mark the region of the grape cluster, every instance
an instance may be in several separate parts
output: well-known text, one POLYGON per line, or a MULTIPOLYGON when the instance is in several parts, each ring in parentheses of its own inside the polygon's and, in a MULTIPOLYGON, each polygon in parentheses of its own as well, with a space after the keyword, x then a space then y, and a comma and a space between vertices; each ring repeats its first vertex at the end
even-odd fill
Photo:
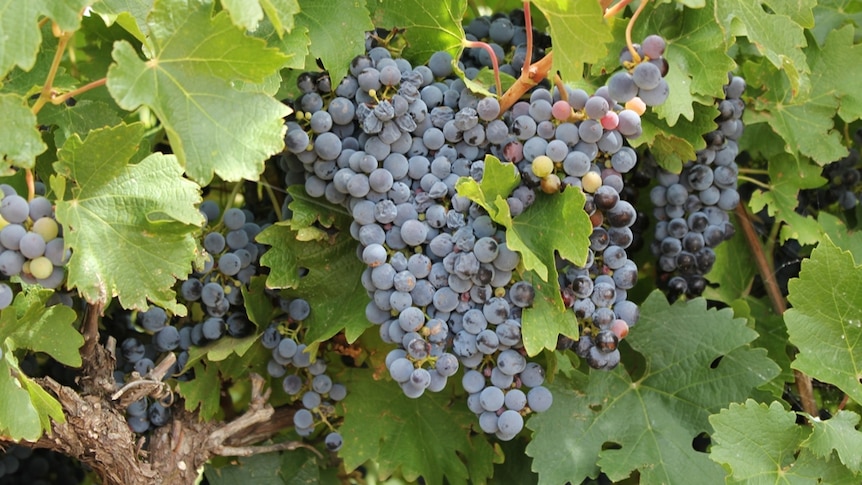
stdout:
MULTIPOLYGON (((19 276, 25 283, 39 284, 46 288, 58 288, 64 281, 65 273, 63 268, 70 256, 70 252, 65 249, 60 227, 54 217, 54 207, 50 200, 42 196, 38 196, 29 201, 18 194, 14 188, 5 184, 0 185, 3 196, 0 202, 0 273, 6 277, 19 276)), ((0 309, 8 307, 11 303, 14 295, 10 285, 0 282, 0 309)))
MULTIPOLYGON (((565 94, 540 88, 532 90, 530 100, 517 103, 503 118, 510 131, 499 154, 519 167, 525 184, 515 190, 508 200, 511 212, 516 215, 531 204, 535 197, 535 189, 551 194, 570 187, 579 187, 586 195, 585 209, 593 225, 587 262, 583 267, 560 260, 560 284, 564 303, 574 311, 582 330, 575 351, 595 369, 613 369, 619 362, 618 342, 628 334, 628 328, 636 324, 639 314, 637 305, 628 300, 627 291, 634 287, 638 278, 638 267, 626 252, 636 238, 632 230, 639 218, 636 209, 624 196, 626 188, 623 177, 636 167, 639 155, 624 141, 636 138, 642 133, 640 118, 646 107, 664 103, 669 93, 663 77, 667 71, 667 64, 663 57, 665 41, 657 36, 650 36, 644 40, 647 53, 638 45, 639 58, 634 62, 626 49, 619 60, 625 69, 613 75, 592 95, 581 89, 569 89, 565 94), (645 84, 640 74, 642 64, 657 70, 658 84, 645 84), (624 82, 632 82, 629 88, 621 89, 624 82)), ((565 339, 562 346, 575 345, 565 339)))
MULTIPOLYGON (((134 371, 140 376, 146 376, 166 352, 175 352, 176 362, 164 377, 184 380, 190 377, 188 372, 181 374, 188 361, 190 348, 204 346, 226 336, 241 338, 251 335, 257 327, 248 319, 241 292, 260 271, 258 261, 265 248, 253 240, 262 229, 251 212, 235 208, 225 210, 223 216, 216 202, 204 201, 199 208, 208 221, 201 239, 206 258, 204 265, 179 284, 178 293, 189 309, 187 318, 172 317, 162 308, 155 306, 133 314, 122 312, 115 316, 115 320, 124 320, 125 324, 119 324, 134 334, 121 341, 115 378, 119 386, 125 382, 127 373, 134 371)), ((134 431, 140 433, 167 423, 171 417, 170 407, 159 399, 145 397, 126 408, 129 425, 134 431)))
MULTIPOLYGON (((414 67, 406 60, 393 57, 385 47, 377 45, 351 62, 350 73, 334 90, 315 81, 327 75, 310 73, 299 77, 300 97, 294 102, 295 120, 289 120, 283 166, 288 185, 304 175, 306 193, 344 206, 352 214, 351 235, 360 243, 356 254, 367 266, 360 279, 370 298, 365 317, 379 326, 381 339, 396 346, 385 358, 387 369, 407 397, 417 398, 427 391, 440 391, 461 366, 466 368, 461 384, 468 393, 468 407, 478 415, 481 429, 508 441, 523 429, 523 416, 549 408, 553 397, 543 385, 544 372, 539 364, 527 360, 521 337, 521 311, 532 304, 536 289, 515 274, 521 257, 506 246, 506 236, 481 207, 456 193, 455 184, 462 176, 482 180, 485 155, 490 154, 518 166, 524 182, 507 199, 513 217, 521 213, 534 202, 536 188, 551 194, 573 185, 588 193, 588 209, 594 221, 595 243, 588 266, 565 272, 566 276, 585 275, 591 286, 582 299, 595 307, 578 315, 584 326, 593 325, 583 341, 593 343, 600 355, 589 360, 594 367, 611 368, 619 361, 616 343, 637 320, 637 306, 626 300, 626 291, 637 281, 637 268, 624 251, 632 239, 630 228, 637 216, 633 206, 619 197, 623 174, 634 168, 638 155, 623 141, 641 134, 640 113, 617 103, 605 86, 591 96, 582 90, 569 89, 561 93, 539 87, 504 114, 497 98, 474 95, 454 73, 454 60, 446 51, 433 54, 427 65, 414 67)), ((488 22, 491 37, 510 27, 502 16, 488 22)), ((460 60, 461 69, 476 59, 473 50, 460 60)), ((638 99, 626 100, 642 112, 638 99)))
POLYGON ((827 179, 827 186, 803 191, 800 195, 800 206, 805 207, 810 205, 819 210, 836 202, 844 211, 855 209, 859 202, 859 196, 862 191, 862 157, 857 149, 851 148, 849 154, 841 159, 828 164, 824 167, 822 176, 827 179))
POLYGON ((746 85, 741 77, 730 75, 728 84, 724 87, 725 99, 717 100, 716 104, 720 114, 716 119, 719 128, 704 135, 707 147, 696 152, 697 158, 684 164, 682 172, 678 175, 658 167, 656 175, 658 183, 651 191, 650 196, 657 222, 651 251, 658 260, 660 279, 665 282, 672 297, 681 295, 699 296, 707 286, 704 276, 710 271, 716 259, 714 248, 736 232, 727 214, 738 205, 740 198, 737 189, 738 168, 735 160, 739 150, 737 142, 743 131, 742 116, 745 104, 741 98, 746 85))
POLYGON ((329 429, 323 441, 328 450, 335 452, 341 448, 343 441, 341 434, 334 428, 335 404, 346 397, 347 389, 343 384, 333 382, 332 376, 326 375, 327 364, 323 358, 310 353, 300 337, 303 333, 302 322, 310 315, 311 309, 307 301, 300 298, 290 300, 282 298, 279 305, 286 313, 287 318, 281 321, 275 320, 263 333, 261 340, 264 347, 272 351, 272 357, 267 366, 269 375, 277 379, 282 379, 282 386, 286 394, 299 401, 302 406, 294 415, 293 419, 296 432, 303 437, 311 435, 319 424, 324 423, 329 429))
MULTIPOLYGON (((481 179, 487 145, 486 126, 500 115, 500 106, 494 98, 480 99, 467 90, 463 81, 454 77, 452 56, 445 52, 434 53, 427 66, 412 67, 403 59, 393 59, 387 49, 377 46, 351 63, 351 73, 332 93, 306 92, 296 101, 297 119, 289 123, 287 137, 303 143, 287 143, 289 153, 283 165, 289 170, 306 172, 305 188, 308 193, 345 206, 354 217, 350 232, 360 243, 357 254, 368 267, 361 278, 370 298, 365 316, 379 326, 382 339, 398 346, 385 358, 390 374, 409 398, 441 390, 461 366, 481 370, 482 381, 493 378, 508 390, 522 386, 518 376, 526 365, 520 333, 520 309, 530 305, 535 291, 528 283, 511 281, 521 258, 505 245, 505 233, 476 205, 455 193, 455 184, 461 176, 481 179), (333 123, 315 124, 314 119, 332 119, 333 123), (322 104, 305 102, 308 98, 325 100, 322 104)), ((491 431, 508 440, 523 428, 507 414, 503 419, 504 427, 491 431)), ((512 401, 513 413, 527 413, 526 403, 519 407, 512 401)), ((490 412, 503 414, 507 410, 502 402, 490 412)))
POLYGON ((0 485, 75 485, 85 482, 85 473, 80 463, 65 455, 44 449, 34 449, 22 446, 13 445, 0 452, 0 485))

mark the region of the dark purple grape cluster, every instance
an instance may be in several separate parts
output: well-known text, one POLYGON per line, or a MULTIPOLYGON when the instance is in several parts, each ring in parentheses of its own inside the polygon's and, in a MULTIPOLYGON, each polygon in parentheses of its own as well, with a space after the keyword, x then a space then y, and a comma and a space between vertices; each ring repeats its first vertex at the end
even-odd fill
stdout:
MULTIPOLYGON (((163 378, 189 379, 189 371, 184 371, 189 358, 189 348, 205 346, 226 336, 237 338, 247 337, 256 331, 256 327, 248 318, 243 299, 243 290, 248 288, 253 276, 260 274, 259 259, 266 248, 253 240, 262 229, 252 212, 230 207, 222 214, 218 205, 211 201, 205 201, 200 208, 208 222, 203 231, 201 244, 205 252, 205 264, 176 286, 180 299, 188 307, 188 317, 171 316, 162 308, 153 306, 144 311, 133 312, 116 312, 114 332, 127 332, 119 347, 115 379, 120 387, 128 381, 127 373, 135 372, 140 377, 147 376, 167 352, 174 352, 176 361, 163 378)), ((170 405, 159 399, 146 397, 126 408, 129 426, 136 432, 142 433, 165 424, 171 419, 170 405)))
POLYGON ((707 147, 696 152, 697 158, 684 164, 682 172, 677 174, 658 168, 656 172, 657 184, 650 193, 656 221, 655 236, 650 250, 658 258, 659 280, 664 282, 672 297, 701 295, 706 287, 705 275, 710 271, 716 259, 714 248, 736 233, 728 214, 738 205, 740 198, 737 189, 738 167, 735 160, 739 150, 737 142, 743 131, 742 115, 744 110, 744 102, 741 97, 745 89, 745 81, 740 77, 730 75, 728 84, 724 88, 726 98, 715 101, 720 115, 716 119, 717 129, 704 135, 707 147))
POLYGON ((302 339, 304 332, 303 322, 310 314, 311 308, 308 302, 302 298, 291 299, 279 298, 279 303, 285 315, 275 320, 264 332, 261 338, 261 344, 272 352, 272 357, 268 363, 267 370, 270 376, 276 379, 281 379, 283 391, 302 407, 296 411, 293 418, 295 430, 302 438, 312 435, 321 424, 326 428, 325 432, 324 443, 328 450, 334 452, 340 450, 344 440, 334 424, 337 415, 335 405, 346 397, 347 389, 343 384, 335 382, 331 376, 327 374, 327 363, 322 356, 312 354, 302 339))
MULTIPOLYGON (((637 269, 626 253, 637 214, 632 205, 620 197, 624 174, 634 169, 638 154, 624 142, 641 134, 640 115, 644 108, 641 100, 628 99, 631 108, 620 105, 605 86, 592 95, 583 90, 567 88, 564 92, 538 87, 504 113, 498 99, 472 93, 455 73, 455 64, 462 70, 475 66, 479 50, 467 51, 457 63, 447 51, 433 54, 426 65, 413 66, 382 45, 371 44, 367 53, 352 60, 348 75, 336 86, 318 85, 325 73, 310 73, 299 76, 300 95, 292 105, 297 115, 287 123, 286 151, 279 164, 289 185, 302 180, 307 194, 344 207, 354 218, 349 232, 360 243, 356 255, 368 266, 361 279, 370 299, 365 316, 379 328, 382 341, 396 345, 385 360, 390 374, 408 397, 417 398, 427 391, 440 391, 463 366, 462 386, 483 430, 508 441, 523 429, 523 415, 548 409, 553 399, 543 384, 544 370, 526 357, 521 336, 521 312, 532 304, 536 289, 516 276, 521 256, 506 246, 506 234, 481 207, 456 192, 456 183, 464 177, 482 181, 487 154, 517 167, 524 183, 506 198, 513 217, 528 209, 539 191, 553 195, 561 190, 584 190, 595 229, 588 264, 580 269, 564 262, 563 290, 570 291, 575 277, 585 276, 590 289, 575 310, 585 330, 584 342, 596 342, 591 366, 611 369, 619 360, 616 343, 637 320, 637 306, 625 297, 637 280, 637 269)), ((487 21, 488 32, 473 33, 477 38, 508 39, 509 20, 499 16, 476 21, 477 30, 487 21)))

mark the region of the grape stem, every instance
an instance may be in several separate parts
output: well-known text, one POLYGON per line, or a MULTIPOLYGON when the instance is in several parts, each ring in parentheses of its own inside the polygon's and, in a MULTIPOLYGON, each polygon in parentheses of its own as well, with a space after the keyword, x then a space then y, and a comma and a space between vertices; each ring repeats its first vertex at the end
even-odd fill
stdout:
POLYGON ((470 48, 480 48, 484 50, 489 54, 491 59, 495 78, 496 94, 502 93, 502 86, 499 72, 499 63, 496 55, 492 47, 487 43, 479 41, 471 41, 463 40, 463 46, 470 48))
POLYGON ((60 32, 55 23, 55 33, 58 38, 58 45, 49 71, 45 82, 38 98, 31 109, 33 114, 38 114, 42 107, 52 99, 53 95, 53 84, 67 45, 75 32, 60 32))
POLYGON ((635 11, 627 24, 625 33, 627 46, 634 63, 636 64, 641 62, 641 58, 636 49, 635 49, 631 40, 631 35, 633 27, 638 17, 645 7, 649 0, 642 0, 640 4, 635 11))
POLYGON ((508 111, 526 92, 547 77, 552 65, 553 52, 548 52, 545 57, 534 64, 527 66, 526 64, 520 76, 510 88, 504 94, 500 101, 501 109, 501 113, 508 111))
MULTIPOLYGON (((787 308, 785 300, 776 281, 774 272, 765 254, 764 249, 752 223, 750 215, 744 204, 738 204, 735 210, 739 223, 752 254, 774 311, 778 316, 782 316, 787 308)), ((798 370, 794 370, 795 380, 804 411, 812 416, 818 416, 818 409, 813 396, 813 389, 810 377, 798 370)))

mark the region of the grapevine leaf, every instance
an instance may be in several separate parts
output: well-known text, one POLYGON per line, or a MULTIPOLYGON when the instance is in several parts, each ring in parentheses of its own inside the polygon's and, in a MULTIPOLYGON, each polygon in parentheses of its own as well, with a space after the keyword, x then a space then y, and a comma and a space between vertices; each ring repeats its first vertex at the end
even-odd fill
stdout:
POLYGON ((853 84, 859 80, 860 68, 854 63, 847 62, 851 59, 855 59, 862 55, 862 47, 854 44, 854 28, 849 25, 829 33, 822 48, 816 50, 811 61, 812 71, 812 85, 817 86, 818 93, 824 92, 834 94, 838 103, 838 115, 848 123, 862 117, 862 96, 853 84))
POLYGON ((768 406, 749 399, 742 404, 731 403, 728 408, 710 417, 709 421, 716 430, 712 435, 713 444, 709 458, 730 468, 733 480, 753 484, 795 483, 793 465, 795 452, 810 430, 796 424, 796 413, 785 411, 780 402, 773 402, 768 406))
POLYGON ((0 4, 0 9, 3 13, 0 17, 0 31, 4 32, 0 40, 0 78, 4 77, 14 65, 20 66, 25 71, 30 69, 34 64, 42 39, 38 23, 40 16, 45 15, 55 21, 62 30, 70 32, 78 29, 80 25, 80 14, 84 7, 90 4, 94 0, 37 0, 22 2, 15 0, 2 0, 0 4))
POLYGON ((225 337, 219 339, 202 347, 193 347, 189 352, 189 363, 194 364, 200 360, 205 356, 209 362, 221 362, 235 354, 240 357, 244 356, 253 345, 258 338, 255 334, 250 336, 241 338, 225 337))
POLYGON ((221 2, 225 10, 229 12, 234 25, 248 31, 253 31, 257 30, 259 23, 264 17, 264 12, 262 7, 259 2, 255 1, 237 0, 222 0, 221 2))
POLYGON ((436 51, 448 51, 456 60, 460 55, 464 34, 461 24, 467 5, 467 0, 449 0, 430 2, 419 0, 370 0, 368 4, 373 24, 379 27, 390 29, 394 28, 405 29, 404 37, 408 43, 402 54, 415 65, 424 64, 436 51))
POLYGON ((800 0, 793 2, 785 2, 775 1, 769 2, 770 8, 777 14, 786 15, 794 22, 807 29, 814 27, 815 22, 813 9, 819 1, 816 0, 800 0))
MULTIPOLYGON (((282 458, 279 453, 267 453, 238 458, 227 466, 215 467, 208 464, 205 469, 205 475, 208 482, 212 485, 233 485, 241 483, 245 485, 268 485, 285 484, 284 478, 280 472, 282 458)), ((295 453, 284 453, 289 456, 295 453)))
POLYGON ((290 228, 297 232, 297 238, 302 241, 323 240, 329 238, 326 232, 315 224, 319 224, 325 228, 338 227, 346 227, 352 220, 343 207, 332 204, 323 199, 309 196, 303 187, 299 185, 291 185, 287 190, 291 198, 289 206, 291 213, 289 218, 285 217, 290 228))
POLYGON ((855 8, 855 4, 856 0, 819 0, 813 10, 815 18, 815 25, 810 31, 820 45, 824 43, 827 36, 830 33, 846 25, 862 25, 862 12, 855 8))
POLYGON ((726 32, 738 32, 740 28, 755 47, 779 70, 784 70, 791 83, 791 88, 794 94, 808 91, 809 82, 807 76, 810 71, 802 48, 807 45, 802 26, 789 17, 770 9, 774 5, 784 3, 783 0, 723 0, 715 2, 715 18, 726 32), (765 7, 774 12, 769 14, 765 7))
POLYGON ((765 349, 752 349, 748 344, 757 336, 754 331, 746 327, 744 319, 734 319, 729 309, 718 311, 706 308, 706 301, 700 298, 670 305, 662 294, 657 291, 651 294, 641 307, 641 317, 625 341, 647 360, 643 376, 633 382, 630 375, 621 368, 611 371, 590 371, 588 385, 575 391, 559 376, 552 386, 555 397, 551 409, 530 419, 528 426, 536 432, 526 452, 534 458, 533 469, 539 473, 541 483, 578 482, 597 473, 596 465, 614 481, 627 477, 635 470, 639 470, 641 483, 687 483, 695 475, 700 483, 723 483, 724 472, 704 454, 695 451, 691 445, 693 438, 702 432, 710 432, 708 416, 729 403, 745 398, 758 386, 772 379, 778 372, 778 367, 767 358, 765 349))
POLYGON ((647 112, 642 117, 643 134, 632 142, 633 146, 648 145, 652 154, 660 166, 674 173, 680 173, 684 162, 696 159, 695 151, 705 147, 704 134, 716 129, 718 125, 713 121, 718 114, 716 107, 694 104, 694 119, 689 123, 677 123, 673 126, 669 126, 666 120, 660 119, 654 112, 647 112))
POLYGON ((204 219, 196 207, 201 201, 198 186, 182 177, 182 170, 174 156, 154 153, 135 165, 127 165, 144 133, 141 123, 94 130, 82 141, 78 135, 71 136, 62 147, 55 168, 60 176, 51 179, 52 190, 62 199, 57 201, 56 218, 63 226, 64 239, 73 252, 67 268, 69 286, 76 286, 87 301, 106 303, 114 295, 125 308, 147 309, 147 299, 179 315, 185 315, 185 308, 176 302, 175 280, 190 274, 197 246, 193 235, 204 219))
POLYGON ((575 0, 564 2, 556 0, 535 0, 531 2, 542 12, 548 21, 551 35, 555 46, 564 46, 564 48, 554 49, 553 72, 559 72, 564 81, 573 82, 582 78, 584 63, 594 63, 607 54, 606 44, 612 40, 610 27, 604 19, 601 6, 594 0, 575 0))
MULTIPOLYGON (((712 283, 718 283, 718 288, 708 287, 704 296, 708 298, 726 302, 730 302, 737 298, 748 293, 751 284, 757 272, 756 266, 742 231, 739 231, 728 241, 714 248, 716 254, 715 263, 712 269, 705 277, 712 283)), ((734 227, 738 227, 735 214, 731 213, 730 217, 734 227)))
POLYGON ((809 216, 800 215, 795 210, 798 204, 798 193, 800 189, 816 188, 824 184, 824 180, 820 175, 820 168, 802 159, 799 163, 786 153, 769 159, 769 169, 770 190, 766 191, 762 190, 755 191, 752 195, 749 204, 754 213, 766 207, 769 215, 774 217, 778 220, 786 222, 782 227, 780 232, 781 240, 796 239, 802 244, 815 244, 820 238, 820 229, 815 220, 809 216))
POLYGON ((826 235, 812 252, 810 258, 803 261, 799 278, 791 280, 788 284, 789 292, 788 301, 794 306, 784 314, 791 343, 798 347, 799 351, 793 367, 821 381, 834 384, 856 401, 862 401, 862 322, 862 272, 850 253, 840 250, 826 235))
POLYGON ((534 270, 546 281, 556 281, 548 278, 548 269, 555 267, 555 251, 563 258, 577 265, 585 265, 589 247, 589 237, 592 231, 592 225, 584 209, 585 195, 579 190, 568 189, 559 194, 548 195, 542 193, 538 194, 533 205, 512 220, 511 230, 507 231, 507 243, 510 249, 516 250, 524 254, 528 252, 536 254, 544 268, 526 267, 534 270))
POLYGON ((862 433, 857 428, 860 421, 860 415, 851 411, 841 410, 829 420, 814 419, 810 420, 813 430, 810 436, 803 445, 807 447, 818 456, 822 458, 831 457, 833 450, 836 451, 841 461, 847 468, 855 473, 862 473, 862 456, 859 452, 862 448, 862 433))
POLYGON ((307 343, 323 341, 345 329, 348 341, 354 341, 371 324, 365 317, 365 308, 369 301, 361 285, 360 276, 365 265, 356 257, 356 241, 342 231, 327 241, 314 241, 306 242, 297 240, 297 233, 282 223, 271 225, 257 236, 257 241, 272 246, 261 258, 261 264, 272 268, 266 284, 272 288, 289 288, 285 296, 305 298, 313 309, 310 315, 304 322, 308 328, 307 343), (342 276, 333 279, 334 273, 342 276), (333 301, 338 301, 339 305, 332 305, 333 301), (308 272, 301 276, 303 269, 308 272))
POLYGON ((262 8, 270 22, 279 36, 282 37, 285 32, 291 32, 294 28, 295 15, 298 13, 300 8, 297 0, 260 0, 262 8))
POLYGON ((19 380, 29 394, 30 400, 39 417, 41 426, 44 431, 50 431, 53 425, 52 420, 58 423, 62 423, 66 421, 61 404, 43 388, 37 383, 24 374, 19 374, 19 380))
POLYGON ((199 407, 199 415, 201 419, 207 420, 214 419, 220 410, 220 392, 221 388, 218 367, 215 363, 206 363, 201 361, 194 364, 194 379, 176 383, 180 393, 183 397, 186 411, 193 411, 199 407))
POLYGON ((64 104, 59 106, 47 105, 39 112, 39 122, 48 125, 56 125, 60 129, 54 130, 54 141, 56 146, 62 146, 66 139, 73 134, 77 134, 83 137, 94 129, 117 125, 121 122, 121 117, 116 107, 102 101, 82 100, 71 107, 64 104))
POLYGON ((566 308, 561 297, 556 268, 551 266, 551 274, 547 282, 543 280, 533 271, 526 271, 521 276, 523 280, 531 283, 536 293, 533 305, 523 310, 522 315, 522 337, 525 349, 530 356, 536 355, 544 349, 552 350, 556 348, 559 334, 575 339, 579 337, 579 327, 575 314, 566 308))
POLYGON ((243 297, 243 303, 249 320, 260 328, 265 328, 271 321, 274 309, 270 298, 266 291, 266 276, 253 276, 248 286, 243 285, 241 289, 243 297))
POLYGON ((808 483, 817 483, 835 485, 857 485, 859 482, 859 475, 852 472, 841 463, 837 458, 833 457, 826 460, 818 457, 808 449, 802 449, 792 469, 795 475, 804 479, 808 483))
POLYGON ((308 450, 302 449, 298 449, 290 453, 283 453, 281 457, 281 471, 285 485, 300 485, 324 483, 321 479, 321 472, 327 471, 320 468, 316 461, 315 456, 308 450))
POLYGON ((15 326, 17 330, 9 336, 12 340, 15 348, 26 349, 49 354, 61 363, 73 367, 79 367, 82 363, 80 354, 78 350, 84 343, 83 336, 73 325, 77 317, 74 310, 64 305, 45 306, 53 291, 33 289, 20 293, 16 297, 14 304, 18 320, 15 326))
POLYGON ((520 183, 521 178, 514 164, 502 162, 494 156, 486 155, 485 160, 482 181, 478 182, 468 177, 463 177, 455 184, 459 195, 466 197, 483 207, 494 221, 501 224, 512 218, 500 215, 501 210, 508 212, 508 208, 504 209, 498 203, 499 199, 504 201, 512 191, 520 183))
POLYGON ((36 156, 48 149, 36 128, 36 118, 22 98, 13 94, 1 94, 0 99, 0 119, 4 120, 4 135, 0 140, 0 156, 4 160, 0 167, 0 172, 8 171, 10 167, 15 167, 31 169, 35 166, 36 156))
POLYGON ((147 24, 147 18, 153 7, 155 0, 100 0, 93 6, 93 10, 100 15, 109 26, 115 22, 121 26, 128 32, 141 42, 145 42, 150 29, 147 24))
POLYGON ((818 215, 818 222, 823 230, 834 243, 838 247, 851 253, 855 261, 862 261, 862 232, 855 230, 849 230, 845 222, 838 218, 822 210, 818 215))
POLYGON ((330 74, 332 86, 337 86, 345 75, 352 58, 365 52, 365 32, 374 29, 364 2, 356 0, 329 0, 324 2, 317 0, 299 0, 300 12, 295 18, 296 26, 307 29, 310 40, 311 56, 320 59, 330 74))
MULTIPOLYGON (((744 301, 747 306, 750 325, 758 332, 759 336, 753 343, 754 346, 766 349, 770 358, 782 369, 781 374, 772 382, 779 385, 775 397, 780 399, 784 382, 792 382, 794 377, 791 367, 791 361, 787 350, 788 344, 787 330, 783 318, 775 313, 771 305, 766 298, 758 299, 749 296, 744 301)), ((735 315, 740 305, 740 301, 733 302, 735 315)))
MULTIPOLYGON (((7 436, 17 441, 23 439, 30 441, 36 441, 42 434, 43 430, 40 415, 32 401, 28 390, 21 387, 21 383, 12 374, 13 369, 4 351, 4 355, 0 362, 0 393, 3 397, 0 401, 0 434, 7 436)), ((15 368, 15 372, 21 372, 15 368)))
POLYGON ((369 460, 375 460, 382 476, 388 476, 399 470, 406 481, 413 481, 422 476, 427 484, 438 485, 445 482, 453 484, 485 482, 492 473, 493 450, 486 440, 472 435, 470 429, 475 423, 475 417, 463 404, 451 403, 447 393, 427 393, 420 399, 407 398, 395 382, 388 380, 375 381, 367 373, 356 372, 348 384, 350 391, 344 402, 347 412, 340 430, 344 438, 344 446, 340 452, 346 469, 352 470, 369 460))
POLYGON ((735 64, 732 58, 727 55, 727 42, 721 28, 717 25, 711 8, 684 9, 680 11, 675 4, 665 4, 655 8, 645 20, 636 24, 639 39, 656 32, 667 32, 666 37, 667 45, 664 57, 669 63, 668 73, 665 78, 673 95, 663 104, 653 108, 660 118, 666 119, 669 125, 674 126, 681 115, 690 121, 694 118, 693 105, 694 101, 693 94, 723 99, 724 95, 722 87, 727 83, 727 72, 733 70, 735 64))
POLYGON ((284 128, 282 118, 288 114, 287 107, 262 93, 238 91, 231 86, 231 81, 262 82, 288 59, 276 49, 266 47, 264 41, 246 36, 232 25, 226 11, 210 17, 210 6, 187 7, 177 0, 170 0, 157 3, 149 22, 155 50, 151 59, 142 61, 129 43, 124 41, 115 42, 113 53, 114 63, 109 70, 107 85, 110 92, 120 106, 131 111, 144 104, 151 108, 163 123, 173 150, 190 177, 202 183, 208 183, 215 173, 225 180, 256 179, 262 171, 266 159, 283 148, 284 128))

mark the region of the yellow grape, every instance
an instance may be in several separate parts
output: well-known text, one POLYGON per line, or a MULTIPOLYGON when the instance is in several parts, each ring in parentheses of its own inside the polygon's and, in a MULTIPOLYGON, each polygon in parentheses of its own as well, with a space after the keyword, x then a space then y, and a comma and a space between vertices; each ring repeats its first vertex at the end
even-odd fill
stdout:
POLYGON ((534 158, 532 162, 531 167, 533 174, 540 178, 544 178, 553 172, 554 165, 553 161, 546 155, 541 155, 534 158))

